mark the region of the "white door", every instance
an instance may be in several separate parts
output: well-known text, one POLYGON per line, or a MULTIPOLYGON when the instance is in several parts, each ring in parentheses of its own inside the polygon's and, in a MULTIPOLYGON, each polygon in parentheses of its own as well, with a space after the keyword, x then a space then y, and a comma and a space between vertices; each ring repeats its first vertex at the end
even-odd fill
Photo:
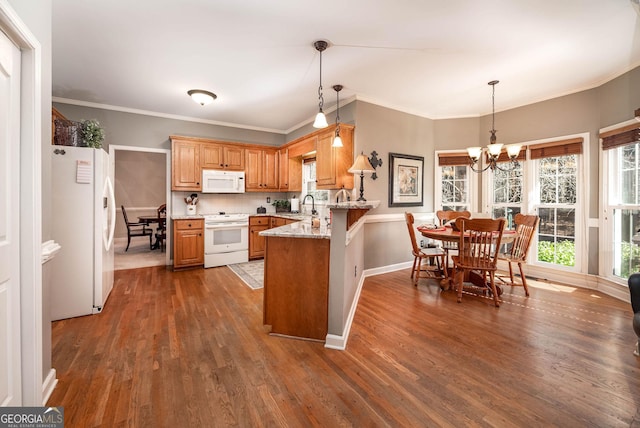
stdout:
POLYGON ((20 123, 20 51, 0 30, 0 406, 17 406, 21 404, 21 378, 20 309, 19 210, 20 201, 18 192, 20 187, 19 177, 20 123))

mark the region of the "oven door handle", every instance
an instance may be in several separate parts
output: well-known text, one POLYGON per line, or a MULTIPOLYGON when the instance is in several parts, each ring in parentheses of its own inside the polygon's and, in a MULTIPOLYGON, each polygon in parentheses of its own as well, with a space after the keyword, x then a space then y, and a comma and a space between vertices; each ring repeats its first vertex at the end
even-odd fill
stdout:
POLYGON ((242 223, 233 223, 229 224, 207 224, 205 225, 205 229, 212 229, 216 230, 225 229, 233 229, 244 228, 248 228, 248 224, 242 223))

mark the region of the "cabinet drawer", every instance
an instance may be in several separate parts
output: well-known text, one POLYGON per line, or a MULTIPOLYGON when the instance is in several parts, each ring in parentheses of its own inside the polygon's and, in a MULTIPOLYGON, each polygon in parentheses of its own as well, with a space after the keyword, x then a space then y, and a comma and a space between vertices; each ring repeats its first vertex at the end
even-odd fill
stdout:
POLYGON ((270 226, 270 221, 271 217, 269 216, 253 216, 249 217, 249 224, 250 226, 259 225, 266 225, 270 226))
POLYGON ((180 220, 174 220, 174 228, 177 230, 188 230, 203 229, 204 225, 203 219, 184 219, 180 220))

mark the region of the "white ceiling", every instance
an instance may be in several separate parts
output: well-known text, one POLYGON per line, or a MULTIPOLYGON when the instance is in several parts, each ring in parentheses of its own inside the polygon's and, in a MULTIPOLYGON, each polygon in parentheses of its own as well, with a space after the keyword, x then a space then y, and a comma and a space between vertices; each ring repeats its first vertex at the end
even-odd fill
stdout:
POLYGON ((312 43, 318 39, 327 40, 331 45, 322 55, 325 112, 331 111, 337 101, 333 84, 345 85, 339 99, 347 101, 355 98, 433 119, 477 116, 491 113, 491 80, 501 80, 496 87, 496 112, 596 87, 640 64, 640 15, 636 0, 336 0, 311 1, 305 0, 54 0, 53 5, 53 101, 162 114, 252 129, 288 132, 312 120, 318 108, 319 56, 312 43), (185 92, 194 88, 210 90, 219 96, 215 102, 203 107, 192 101, 185 92))

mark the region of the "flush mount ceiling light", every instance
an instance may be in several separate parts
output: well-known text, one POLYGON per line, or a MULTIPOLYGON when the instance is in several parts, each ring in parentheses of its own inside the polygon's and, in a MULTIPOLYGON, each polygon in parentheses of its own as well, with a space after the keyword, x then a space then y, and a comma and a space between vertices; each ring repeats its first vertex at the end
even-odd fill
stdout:
POLYGON ((204 90, 196 89, 192 89, 187 92, 188 94, 194 101, 203 106, 212 103, 217 97, 217 95, 211 92, 204 90))
POLYGON ((469 147, 467 150, 470 160, 471 168, 474 172, 481 173, 488 169, 495 170, 496 168, 503 171, 511 171, 519 165, 517 159, 522 146, 518 144, 507 145, 506 149, 510 162, 510 166, 505 168, 498 165, 498 159, 502 151, 502 144, 498 144, 497 141, 495 126, 495 85, 499 83, 498 79, 488 82, 492 87, 492 126, 490 140, 490 144, 484 149, 481 147, 469 147), (484 168, 477 168, 475 167, 483 152, 486 149, 488 165, 484 168))
POLYGON ((325 115, 323 111, 322 74, 322 52, 328 48, 328 42, 321 40, 314 42, 315 49, 320 53, 320 65, 319 69, 320 71, 319 75, 320 75, 318 92, 319 106, 319 111, 316 116, 313 126, 315 128, 324 128, 328 126, 327 120, 325 115))
POLYGON ((343 85, 334 85, 333 88, 336 92, 337 101, 336 120, 336 126, 335 135, 332 147, 344 147, 340 136, 340 128, 339 105, 339 92, 343 89, 343 85))

